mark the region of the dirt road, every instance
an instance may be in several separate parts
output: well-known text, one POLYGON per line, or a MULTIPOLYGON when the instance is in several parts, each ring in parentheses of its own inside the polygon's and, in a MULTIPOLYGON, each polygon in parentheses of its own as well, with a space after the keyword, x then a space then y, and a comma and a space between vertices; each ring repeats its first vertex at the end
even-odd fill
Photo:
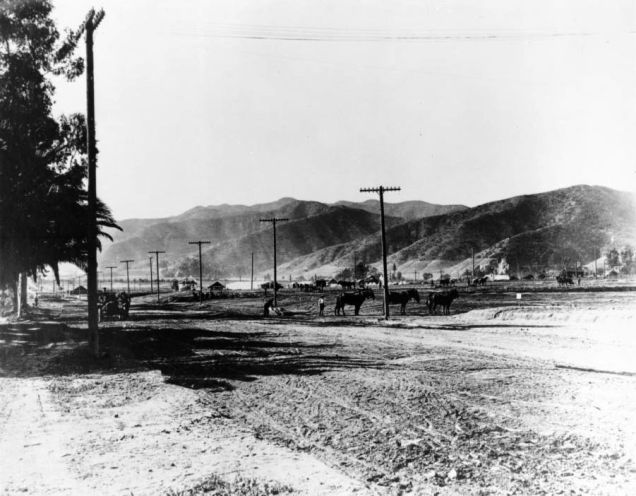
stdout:
POLYGON ((247 479, 255 494, 636 494, 635 380, 634 296, 616 293, 597 298, 581 297, 550 304, 504 305, 498 300, 487 307, 448 317, 427 317, 421 312, 386 323, 368 313, 352 319, 293 317, 267 320, 233 310, 256 306, 255 302, 213 303, 205 307, 168 305, 158 309, 147 302, 132 306, 131 322, 105 324, 101 338, 108 355, 95 364, 85 349, 85 330, 76 315, 82 309, 68 304, 63 311, 69 326, 40 323, 1 326, 0 452, 9 454, 0 468, 0 486, 5 494, 166 494, 190 489, 213 476, 232 484, 226 494, 244 494, 247 479))

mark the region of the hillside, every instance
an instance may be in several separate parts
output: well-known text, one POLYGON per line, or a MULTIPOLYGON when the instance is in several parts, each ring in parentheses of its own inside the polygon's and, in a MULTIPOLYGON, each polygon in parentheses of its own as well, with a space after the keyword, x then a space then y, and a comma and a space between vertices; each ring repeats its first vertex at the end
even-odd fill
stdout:
MULTIPOLYGON (((119 222, 124 232, 112 231, 113 243, 105 242, 104 252, 100 256, 100 263, 117 264, 119 260, 130 259, 141 261, 147 259, 149 250, 161 250, 167 252, 163 257, 163 267, 178 267, 189 257, 196 254, 197 248, 186 242, 201 239, 209 240, 214 244, 207 249, 223 250, 227 246, 238 246, 237 253, 242 253, 244 243, 248 254, 255 250, 257 258, 267 251, 269 245, 258 242, 259 234, 271 231, 271 225, 259 222, 259 218, 272 216, 288 218, 292 221, 308 220, 304 227, 291 223, 299 232, 306 229, 307 237, 291 234, 290 238, 297 247, 288 246, 284 240, 282 246, 289 253, 282 253, 283 257, 306 255, 308 249, 318 249, 331 244, 344 243, 376 231, 379 227, 379 205, 372 201, 359 203, 335 204, 298 200, 291 198, 283 198, 277 201, 249 206, 239 205, 198 206, 176 216, 158 219, 130 219, 119 222), (322 214, 331 214, 323 218, 322 214)), ((390 226, 402 222, 418 208, 422 211, 444 211, 446 207, 422 202, 391 203, 391 212, 404 213, 406 217, 394 216, 388 212, 390 226)), ((228 274, 228 267, 237 267, 245 260, 233 261, 223 255, 217 260, 215 256, 209 255, 210 262, 225 269, 216 269, 221 273, 228 274)), ((292 228, 279 225, 283 232, 292 228)), ((145 271, 145 264, 138 270, 145 271)))
MULTIPOLYGON (((380 224, 379 215, 360 210, 339 206, 315 216, 278 224, 277 229, 277 259, 280 264, 320 250, 326 247, 363 238, 377 231, 380 224)), ((252 253, 254 253, 255 271, 271 273, 273 260, 273 234, 271 229, 255 232, 239 238, 219 243, 204 251, 204 262, 206 267, 211 267, 212 273, 218 276, 240 275, 245 276, 249 274, 252 253)), ((175 266, 180 274, 193 273, 198 269, 198 257, 190 257, 175 266)), ((387 225, 392 226, 402 223, 402 219, 386 217, 387 225)))
MULTIPOLYGON (((636 200, 632 194, 595 186, 575 186, 536 195, 526 195, 489 203, 468 209, 406 222, 389 229, 387 235, 389 262, 405 273, 444 270, 461 273, 472 265, 472 252, 476 257, 476 265, 487 266, 491 260, 506 257, 513 268, 558 267, 576 262, 589 263, 613 246, 621 248, 627 244, 636 245, 636 200)), ((373 235, 335 247, 331 247, 290 262, 281 269, 292 272, 329 274, 340 268, 351 266, 353 254, 369 263, 378 264, 381 254, 380 237, 373 235)))
MULTIPOLYGON (((406 202, 393 203, 385 202, 384 205, 386 215, 403 218, 405 221, 418 219, 426 217, 444 214, 468 209, 468 207, 461 205, 439 205, 421 201, 404 201, 406 202)), ((370 199, 363 202, 355 202, 341 201, 336 203, 336 205, 344 205, 365 210, 372 213, 377 213, 380 209, 379 200, 375 199, 370 199)))
POLYGON ((225 205, 194 208, 174 217, 159 219, 132 219, 119 222, 124 232, 113 232, 114 243, 107 243, 101 258, 103 260, 144 259, 148 250, 161 250, 166 252, 166 261, 175 261, 196 252, 197 248, 186 243, 192 240, 206 239, 214 243, 240 238, 252 233, 268 229, 269 225, 258 222, 260 218, 273 216, 289 218, 295 220, 317 215, 330 209, 329 205, 316 202, 302 202, 287 197, 276 202, 250 206, 236 205, 225 205))
MULTIPOLYGON (((586 264, 601 256, 612 246, 622 249, 627 244, 636 245, 636 202, 633 195, 608 188, 582 185, 533 195, 525 195, 488 203, 471 208, 454 205, 443 206, 417 202, 386 204, 389 263, 404 273, 449 271, 458 276, 471 266, 474 251, 477 266, 484 266, 505 256, 512 268, 527 271, 540 267, 553 268, 578 262, 586 264), (413 218, 417 215, 432 212, 444 213, 413 218)), ((137 259, 136 269, 145 276, 147 251, 156 249, 166 251, 163 264, 166 274, 185 275, 198 273, 197 247, 187 244, 189 240, 207 239, 213 243, 204 247, 205 265, 210 274, 218 277, 247 276, 253 252, 256 272, 261 275, 270 272, 273 259, 271 224, 259 223, 261 217, 288 217, 290 221, 278 225, 278 251, 279 273, 283 276, 333 275, 344 267, 352 267, 354 258, 379 267, 381 252, 377 200, 369 200, 361 203, 341 202, 330 204, 284 198, 273 202, 250 206, 232 205, 197 207, 177 216, 163 219, 133 219, 121 222, 126 232, 115 235, 115 242, 106 247, 102 260, 111 264, 126 259, 137 259)))

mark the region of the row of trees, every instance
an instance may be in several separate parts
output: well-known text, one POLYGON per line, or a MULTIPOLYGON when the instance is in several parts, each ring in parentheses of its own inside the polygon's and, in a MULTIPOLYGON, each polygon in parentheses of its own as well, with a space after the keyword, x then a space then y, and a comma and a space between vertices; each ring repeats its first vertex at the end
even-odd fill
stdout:
MULTIPOLYGON (((69 30, 63 38, 51 18, 51 3, 47 0, 2 0, 0 7, 0 288, 13 287, 16 300, 26 289, 26 276, 34 277, 51 267, 59 283, 58 264, 67 261, 84 269, 88 255, 87 238, 88 212, 85 182, 87 176, 86 149, 87 136, 84 115, 76 114, 55 118, 52 114, 54 88, 53 81, 57 76, 72 80, 84 73, 83 59, 74 55, 78 36, 69 30), (21 291, 17 290, 19 278, 23 280, 21 291)), ((105 227, 118 227, 105 203, 98 201, 98 224, 101 237, 105 227)))

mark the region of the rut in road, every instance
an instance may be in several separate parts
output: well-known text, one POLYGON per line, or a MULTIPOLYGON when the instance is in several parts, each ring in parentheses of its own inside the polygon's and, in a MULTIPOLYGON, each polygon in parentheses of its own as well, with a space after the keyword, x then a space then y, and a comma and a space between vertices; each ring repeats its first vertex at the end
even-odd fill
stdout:
POLYGON ((0 423, 3 427, 0 433, 0 450, 3 460, 0 466, 0 488, 4 488, 4 495, 27 491, 39 494, 94 494, 76 479, 68 467, 66 444, 72 436, 72 426, 63 420, 51 401, 50 394, 43 379, 1 378, 0 383, 0 402, 3 406, 0 423))

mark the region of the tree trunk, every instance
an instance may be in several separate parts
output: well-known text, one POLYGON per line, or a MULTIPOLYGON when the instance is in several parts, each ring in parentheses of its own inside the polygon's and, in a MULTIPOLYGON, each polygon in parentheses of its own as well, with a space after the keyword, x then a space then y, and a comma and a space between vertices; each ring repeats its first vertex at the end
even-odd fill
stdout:
POLYGON ((17 318, 21 318, 24 316, 27 306, 27 277, 28 277, 26 273, 20 273, 16 282, 14 289, 14 308, 15 314, 17 318))
POLYGON ((13 313, 17 316, 19 316, 19 297, 18 299, 19 290, 18 292, 19 286, 19 277, 14 283, 12 288, 12 309, 13 313))
POLYGON ((28 275, 22 272, 20 282, 20 298, 22 302, 21 306, 23 313, 27 309, 28 305, 28 300, 27 287, 28 275))
POLYGON ((24 278, 23 274, 20 273, 16 282, 15 291, 15 313, 17 318, 21 318, 23 316, 25 303, 22 292, 22 282, 24 278))

